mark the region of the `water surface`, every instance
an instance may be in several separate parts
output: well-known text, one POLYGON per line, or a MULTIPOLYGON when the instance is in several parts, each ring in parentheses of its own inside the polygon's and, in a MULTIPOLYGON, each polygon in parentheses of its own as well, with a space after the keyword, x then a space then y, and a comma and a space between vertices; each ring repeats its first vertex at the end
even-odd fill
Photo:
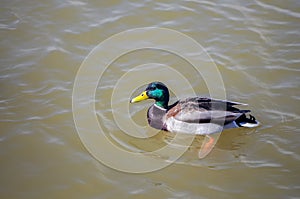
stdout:
MULTIPOLYGON (((296 198, 300 196, 299 154, 299 117, 300 83, 299 78, 300 50, 299 35, 300 5, 299 1, 267 1, 263 0, 225 1, 170 1, 166 2, 154 1, 61 1, 51 0, 42 2, 34 0, 23 1, 11 0, 2 2, 0 18, 0 82, 1 90, 0 123, 1 127, 0 140, 1 173, 0 188, 0 198, 209 198, 296 198), (186 34, 201 44, 216 63, 224 81, 228 99, 248 103, 250 108, 262 125, 254 130, 237 129, 223 132, 211 154, 201 161, 195 158, 194 147, 178 163, 156 172, 137 175, 118 172, 101 164, 90 155, 82 144, 77 134, 72 116, 71 97, 75 75, 85 57, 98 44, 112 35, 128 29, 141 27, 161 27, 173 29, 186 34)), ((131 66, 152 62, 163 63, 183 71, 188 76, 196 92, 200 94, 207 94, 207 88, 203 79, 197 77, 187 63, 170 53, 146 50, 124 56, 114 62, 99 83, 96 104, 98 116, 105 125, 108 134, 122 143, 125 147, 129 146, 145 150, 154 150, 164 145, 169 137, 160 134, 147 140, 141 140, 128 137, 116 126, 111 115, 111 108, 106 106, 110 99, 115 83, 131 66)), ((148 103, 142 103, 132 110, 135 121, 144 125, 148 103)), ((173 85, 180 86, 174 79, 173 85)))

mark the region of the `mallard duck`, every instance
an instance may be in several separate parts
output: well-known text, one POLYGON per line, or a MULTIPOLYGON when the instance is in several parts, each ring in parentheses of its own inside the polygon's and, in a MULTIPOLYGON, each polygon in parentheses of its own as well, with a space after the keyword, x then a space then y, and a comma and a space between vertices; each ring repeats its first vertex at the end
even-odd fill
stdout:
MULTIPOLYGON (((178 133, 183 133, 201 135, 209 135, 220 132, 224 129, 232 128, 245 127, 252 128, 258 126, 259 122, 251 115, 247 116, 246 114, 250 112, 250 110, 241 110, 233 106, 242 105, 248 105, 241 103, 202 97, 193 97, 178 101, 171 105, 168 105, 169 101, 169 91, 166 85, 160 82, 152 82, 147 87, 140 95, 130 100, 131 103, 139 102, 148 99, 154 99, 155 103, 148 109, 147 116, 148 122, 151 127, 161 130, 178 133)), ((210 144, 215 143, 210 135, 206 144, 210 144)))
POLYGON ((203 97, 193 97, 178 101, 171 105, 168 105, 169 99, 169 91, 166 85, 160 82, 152 82, 147 87, 145 91, 130 101, 132 103, 139 102, 148 99, 154 99, 155 102, 148 110, 147 116, 149 125, 154 128, 167 131, 184 133, 205 135, 214 133, 214 125, 220 126, 224 125, 223 129, 243 127, 248 127, 250 128, 258 126, 258 121, 250 114, 248 118, 246 115, 251 110, 241 110, 233 106, 239 105, 248 105, 246 104, 224 100, 220 100, 203 97), (206 130, 210 128, 210 132, 206 130))

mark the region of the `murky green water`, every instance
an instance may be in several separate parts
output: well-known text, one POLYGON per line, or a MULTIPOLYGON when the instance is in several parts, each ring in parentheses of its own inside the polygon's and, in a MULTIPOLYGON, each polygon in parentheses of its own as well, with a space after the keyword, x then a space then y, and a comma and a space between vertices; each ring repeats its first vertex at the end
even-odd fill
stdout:
MULTIPOLYGON (((299 153, 299 142, 300 58, 300 1, 295 1, 195 1, 75 1, 59 1, 51 0, 42 2, 33 0, 23 1, 2 1, 0 11, 0 85, 1 89, 0 108, 0 153, 1 167, 0 194, 1 198, 296 198, 300 196, 299 153), (248 103, 250 108, 262 125, 254 130, 237 129, 224 132, 212 152, 204 160, 198 160, 194 155, 193 148, 177 163, 158 171, 139 175, 122 173, 109 168, 95 160, 82 144, 77 134, 72 115, 72 90, 76 73, 84 59, 95 46, 112 35, 128 29, 140 27, 162 27, 177 30, 191 37, 203 46, 216 63, 224 81, 228 99, 248 103)), ((148 139, 131 138, 118 129, 113 120, 109 103, 114 86, 118 79, 134 65, 153 62, 166 64, 181 70, 190 80, 196 92, 200 94, 207 94, 207 88, 203 79, 197 77, 188 64, 174 55, 164 52, 146 50, 132 53, 117 59, 105 73, 98 86, 96 106, 98 115, 108 134, 126 147, 133 147, 145 150, 154 150, 164 145, 169 137, 161 134, 148 139)), ((144 124, 148 102, 132 107, 134 121, 144 124)), ((168 79, 173 85, 180 87, 175 80, 168 79)), ((112 53, 112 49, 107 49, 107 53, 112 53)))

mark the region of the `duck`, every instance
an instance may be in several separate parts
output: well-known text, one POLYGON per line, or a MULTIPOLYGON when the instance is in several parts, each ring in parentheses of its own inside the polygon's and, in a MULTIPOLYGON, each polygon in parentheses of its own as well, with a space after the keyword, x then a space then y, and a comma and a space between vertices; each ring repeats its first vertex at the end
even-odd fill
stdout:
POLYGON ((237 128, 254 128, 260 125, 254 116, 248 113, 252 111, 237 108, 234 106, 246 106, 247 104, 232 101, 215 99, 207 97, 191 97, 177 101, 169 106, 169 100, 170 96, 168 87, 164 83, 157 81, 148 84, 145 90, 139 95, 131 99, 129 103, 135 103, 150 99, 154 99, 154 104, 148 108, 147 115, 148 124, 155 129, 176 133, 180 133, 198 135, 203 135, 207 136, 206 143, 203 143, 203 147, 208 149, 213 147, 209 145, 215 144, 215 141, 211 135, 222 132, 224 129, 237 128))
POLYGON ((251 115, 247 116, 246 114, 252 112, 249 110, 242 110, 233 106, 242 105, 244 106, 248 104, 205 97, 192 97, 176 101, 173 105, 168 105, 169 101, 169 90, 166 85, 161 82, 151 82, 140 95, 130 100, 130 103, 134 103, 149 99, 155 100, 155 103, 147 110, 147 119, 150 126, 156 129, 172 132, 205 135, 215 133, 213 126, 222 126, 222 129, 237 128, 242 127, 253 128, 258 126, 259 122, 251 115))

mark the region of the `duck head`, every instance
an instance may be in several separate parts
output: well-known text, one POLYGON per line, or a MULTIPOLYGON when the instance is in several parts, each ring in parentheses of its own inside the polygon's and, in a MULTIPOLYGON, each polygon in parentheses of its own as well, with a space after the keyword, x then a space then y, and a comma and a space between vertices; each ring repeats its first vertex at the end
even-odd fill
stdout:
POLYGON ((130 103, 133 103, 142 101, 148 99, 154 99, 157 106, 167 109, 168 108, 169 96, 169 91, 165 84, 164 84, 160 82, 153 82, 149 84, 148 84, 147 88, 138 96, 132 99, 131 99, 130 103))

